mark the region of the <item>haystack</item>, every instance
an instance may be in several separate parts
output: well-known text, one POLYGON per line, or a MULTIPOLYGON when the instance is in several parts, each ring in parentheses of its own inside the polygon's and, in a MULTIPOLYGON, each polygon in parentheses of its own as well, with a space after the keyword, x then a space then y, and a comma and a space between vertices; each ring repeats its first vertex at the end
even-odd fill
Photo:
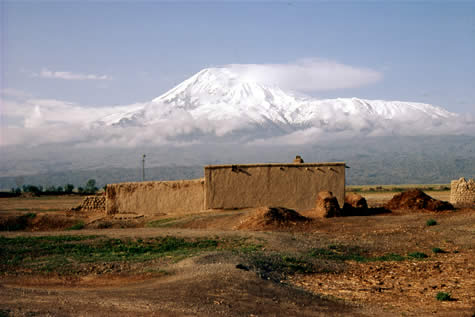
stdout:
POLYGON ((368 215, 369 213, 368 205, 366 199, 360 195, 355 193, 349 193, 345 195, 345 202, 343 208, 343 215, 346 216, 357 216, 368 215))
POLYGON ((337 198, 333 194, 332 192, 327 191, 323 191, 318 194, 316 203, 315 214, 316 217, 325 218, 342 216, 341 210, 339 206, 337 198))

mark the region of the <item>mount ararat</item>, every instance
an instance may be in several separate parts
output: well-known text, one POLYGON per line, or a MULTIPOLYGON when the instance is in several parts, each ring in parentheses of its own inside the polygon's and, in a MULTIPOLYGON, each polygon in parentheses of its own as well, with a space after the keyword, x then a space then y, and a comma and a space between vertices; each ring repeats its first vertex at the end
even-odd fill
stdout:
POLYGON ((455 134, 463 133, 474 126, 459 115, 449 112, 442 108, 422 103, 397 101, 369 100, 354 98, 319 99, 286 91, 274 86, 267 86, 229 68, 206 68, 162 95, 147 103, 135 105, 131 108, 111 114, 94 122, 94 127, 157 127, 157 134, 165 134, 166 139, 178 140, 184 137, 194 140, 204 137, 214 136, 227 141, 263 142, 272 140, 287 143, 312 143, 328 136, 339 137, 360 135, 371 136, 396 135, 422 135, 455 134), (164 125, 170 128, 164 130, 164 125))
POLYGON ((200 177, 203 165, 266 162, 290 162, 298 153, 308 161, 345 161, 351 168, 348 173, 348 184, 447 183, 452 179, 475 176, 475 121, 468 116, 449 112, 442 108, 422 103, 351 98, 319 99, 284 90, 272 85, 265 84, 231 67, 204 69, 167 92, 149 102, 123 106, 87 108, 71 104, 57 104, 44 100, 31 100, 26 103, 33 111, 25 111, 24 126, 7 127, 8 137, 0 148, 0 188, 9 188, 23 184, 62 185, 66 183, 83 184, 88 178, 96 178, 100 185, 111 182, 140 180, 141 155, 147 153, 147 167, 156 170, 148 172, 153 179, 178 179, 200 177))

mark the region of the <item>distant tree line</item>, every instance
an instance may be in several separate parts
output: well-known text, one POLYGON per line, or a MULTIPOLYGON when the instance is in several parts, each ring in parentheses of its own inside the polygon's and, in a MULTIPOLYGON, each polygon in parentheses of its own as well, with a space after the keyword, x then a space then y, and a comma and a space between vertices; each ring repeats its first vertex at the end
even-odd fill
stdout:
POLYGON ((32 185, 28 184, 21 187, 16 187, 11 188, 10 195, 7 196, 18 196, 24 193, 30 193, 36 196, 45 195, 65 195, 74 194, 87 195, 91 195, 95 194, 99 190, 96 184, 96 179, 89 179, 84 186, 80 186, 76 188, 73 184, 67 184, 63 186, 50 186, 44 187, 40 185, 32 185))

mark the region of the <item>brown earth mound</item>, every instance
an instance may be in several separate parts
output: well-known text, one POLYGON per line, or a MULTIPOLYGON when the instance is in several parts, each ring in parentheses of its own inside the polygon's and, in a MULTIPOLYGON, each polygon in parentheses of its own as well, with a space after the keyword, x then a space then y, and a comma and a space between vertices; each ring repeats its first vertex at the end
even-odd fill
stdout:
POLYGON ((283 207, 265 207, 259 209, 245 218, 241 222, 235 229, 249 229, 253 230, 266 229, 279 228, 293 226, 299 223, 304 223, 310 220, 294 210, 283 207))
POLYGON ((327 191, 323 191, 318 193, 316 204, 315 213, 316 217, 324 218, 333 217, 337 217, 342 215, 337 199, 332 192, 327 191))
POLYGON ((422 210, 435 211, 452 210, 455 208, 450 203, 443 201, 437 200, 424 193, 424 192, 418 189, 413 189, 397 194, 388 202, 384 206, 385 208, 393 210, 402 209, 409 209, 422 210))

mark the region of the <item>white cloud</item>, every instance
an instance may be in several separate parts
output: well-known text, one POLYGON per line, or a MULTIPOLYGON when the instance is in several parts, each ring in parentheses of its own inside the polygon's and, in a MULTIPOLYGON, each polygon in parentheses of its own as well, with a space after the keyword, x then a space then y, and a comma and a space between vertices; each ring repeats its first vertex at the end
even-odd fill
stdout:
POLYGON ((21 90, 12 88, 5 88, 0 91, 0 94, 2 98, 2 99, 7 98, 26 98, 31 97, 31 95, 21 90))
MULTIPOLYGON (((161 117, 160 113, 167 109, 154 103, 139 103, 131 105, 110 107, 87 107, 75 103, 52 99, 35 99, 25 93, 13 90, 3 90, 2 103, 0 108, 1 122, 0 145, 35 145, 53 143, 67 143, 87 147, 105 147, 109 146, 130 147, 145 145, 150 146, 171 143, 205 143, 209 141, 238 142, 248 140, 254 144, 306 144, 331 139, 370 135, 407 134, 455 134, 464 133, 475 134, 475 118, 467 117, 457 117, 440 123, 414 124, 415 119, 407 123, 379 121, 374 118, 360 118, 327 108, 315 121, 306 126, 294 127, 278 136, 271 135, 266 131, 262 131, 255 135, 256 131, 252 121, 246 118, 223 120, 211 120, 206 117, 194 117, 187 111, 178 107, 173 109, 168 116, 161 117), (130 125, 126 127, 120 126, 101 125, 98 121, 115 122, 121 118, 132 117, 139 109, 155 108, 159 113, 151 112, 153 121, 146 125, 130 125)), ((297 91, 316 91, 355 87, 381 80, 382 74, 373 70, 345 65, 330 61, 308 59, 288 64, 235 64, 227 66, 241 75, 263 83, 297 91)), ((85 75, 44 70, 41 76, 50 78, 79 79, 85 76, 92 80, 97 75, 85 75)))
POLYGON ((313 92, 347 88, 353 88, 374 83, 382 79, 383 73, 367 68, 351 66, 328 60, 312 58, 313 59, 302 59, 292 63, 282 64, 232 64, 225 66, 232 69, 235 72, 249 79, 265 84, 280 87, 278 88, 306 92, 313 92))
POLYGON ((32 73, 32 77, 46 78, 51 79, 76 80, 110 80, 111 78, 110 76, 104 75, 88 74, 76 73, 65 71, 52 71, 45 68, 39 73, 32 73))

